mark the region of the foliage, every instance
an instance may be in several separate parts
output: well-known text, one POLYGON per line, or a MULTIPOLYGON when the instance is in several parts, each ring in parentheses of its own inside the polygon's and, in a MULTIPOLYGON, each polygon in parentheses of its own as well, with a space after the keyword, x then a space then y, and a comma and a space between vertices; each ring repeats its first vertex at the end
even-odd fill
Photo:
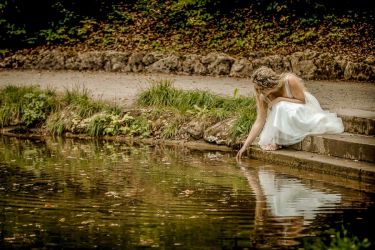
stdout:
POLYGON ((0 91, 0 128, 9 125, 13 121, 17 121, 25 123, 26 126, 31 126, 37 123, 45 121, 49 113, 51 113, 57 106, 56 97, 54 92, 50 90, 46 91, 42 91, 36 87, 32 86, 28 87, 22 87, 8 86, 0 91))
POLYGON ((369 248, 371 244, 367 239, 359 240, 358 236, 350 235, 348 232, 343 226, 342 229, 337 231, 338 230, 330 230, 324 233, 329 234, 329 240, 323 240, 320 238, 314 239, 313 242, 306 241, 304 245, 305 245, 305 249, 310 250, 319 250, 323 249, 332 250, 357 250, 369 248))
POLYGON ((183 115, 177 113, 168 123, 162 133, 162 137, 165 139, 172 139, 177 136, 180 130, 181 126, 185 120, 183 115))
POLYGON ((118 115, 109 113, 99 113, 92 118, 89 123, 87 127, 87 133, 92 136, 100 136, 107 135, 112 136, 121 134, 128 135, 133 135, 137 136, 146 137, 149 135, 149 125, 147 119, 143 116, 135 118, 133 116, 126 114, 122 117, 118 115))
MULTIPOLYGON (((140 93, 137 99, 137 103, 141 106, 164 107, 179 111, 182 115, 185 113, 192 116, 195 119, 204 119, 223 120, 229 117, 236 117, 236 120, 231 130, 232 137, 236 137, 247 133, 256 119, 256 107, 254 98, 238 97, 235 92, 233 97, 227 98, 212 94, 206 91, 195 90, 189 91, 185 91, 174 88, 171 81, 160 81, 162 82, 155 83, 147 90, 140 93)), ((180 119, 176 119, 170 123, 167 130, 163 135, 165 137, 170 138, 177 134, 179 129, 180 119)))
POLYGON ((254 124, 256 117, 256 107, 255 104, 246 106, 245 107, 241 113, 240 111, 238 117, 236 120, 230 132, 232 137, 235 138, 239 136, 247 134, 250 130, 252 125, 254 124))
POLYGON ((87 31, 94 31, 95 20, 100 20, 116 16, 116 5, 127 1, 118 1, 98 0, 90 1, 86 0, 82 1, 52 0, 53 1, 45 0, 39 1, 37 5, 31 1, 21 0, 11 1, 5 0, 0 5, 0 31, 2 35, 0 39, 2 46, 16 48, 44 43, 50 44, 57 43, 75 42, 87 37, 87 31))
POLYGON ((66 90, 63 100, 67 106, 71 107, 73 111, 83 118, 89 117, 96 113, 103 111, 113 111, 114 113, 118 113, 121 111, 117 107, 113 107, 104 102, 100 101, 93 101, 89 94, 88 90, 84 88, 81 89, 76 87, 71 90, 66 90))
POLYGON ((42 122, 45 121, 50 112, 52 111, 54 107, 54 103, 53 96, 48 96, 47 94, 43 93, 28 93, 23 96, 24 100, 24 104, 22 110, 22 119, 25 123, 27 127, 34 124, 38 122, 42 122))
POLYGON ((181 51, 187 50, 191 52, 213 50, 235 54, 241 54, 257 50, 286 52, 308 47, 330 50, 332 44, 342 47, 347 50, 358 50, 366 52, 372 50, 374 43, 371 35, 374 30, 373 10, 365 0, 353 1, 346 0, 342 2, 337 0, 329 1, 254 0, 250 1, 240 0, 166 0, 162 1, 130 0, 95 0, 91 1, 43 0, 36 6, 32 1, 20 0, 12 1, 6 0, 0 3, 0 50, 6 51, 41 45, 57 45, 74 46, 82 44, 82 48, 121 49, 151 49, 181 51))
POLYGON ((52 114, 49 117, 46 122, 46 127, 49 132, 53 135, 62 135, 66 130, 68 121, 61 117, 61 112, 56 112, 52 114))
POLYGON ((150 126, 149 121, 146 116, 142 115, 141 115, 132 120, 132 122, 126 125, 128 126, 122 128, 122 133, 136 136, 144 137, 148 137, 150 134, 150 126))

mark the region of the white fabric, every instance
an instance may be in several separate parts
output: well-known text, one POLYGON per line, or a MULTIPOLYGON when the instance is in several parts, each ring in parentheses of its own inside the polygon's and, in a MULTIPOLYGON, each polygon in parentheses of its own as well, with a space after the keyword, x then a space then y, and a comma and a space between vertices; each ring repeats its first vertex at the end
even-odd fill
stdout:
MULTIPOLYGON (((301 141, 308 135, 329 133, 330 134, 336 134, 344 132, 344 127, 341 119, 334 113, 322 110, 318 101, 313 95, 306 91, 305 92, 305 104, 301 104, 284 101, 279 102, 273 106, 271 110, 269 111, 265 125, 260 136, 259 145, 263 146, 271 144, 284 145, 291 145, 301 141)), ((291 93, 287 82, 286 81, 285 86, 288 97, 291 93)))
POLYGON ((266 196, 267 203, 273 215, 279 217, 303 216, 305 225, 311 223, 318 213, 321 213, 321 210, 328 208, 332 208, 341 203, 341 195, 339 194, 329 193, 312 189, 303 184, 297 179, 278 176, 272 171, 259 171, 259 177, 260 183, 265 196, 266 196))

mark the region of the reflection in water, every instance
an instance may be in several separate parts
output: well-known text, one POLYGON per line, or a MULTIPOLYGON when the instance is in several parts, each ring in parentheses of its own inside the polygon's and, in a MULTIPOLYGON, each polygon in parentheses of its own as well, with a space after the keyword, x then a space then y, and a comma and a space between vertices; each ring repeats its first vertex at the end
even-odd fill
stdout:
POLYGON ((300 243, 296 240, 302 236, 302 232, 305 227, 313 222, 314 218, 325 208, 333 209, 340 204, 341 198, 340 194, 329 193, 312 189, 304 184, 298 178, 291 178, 281 174, 277 174, 272 168, 262 166, 256 170, 250 170, 242 164, 239 165, 256 197, 255 220, 255 229, 253 233, 254 245, 258 248, 269 248, 276 246, 290 247, 300 243))
POLYGON ((341 198, 341 194, 331 194, 312 189, 301 183, 298 179, 292 178, 287 179, 282 176, 277 176, 273 170, 269 171, 261 170, 258 174, 260 184, 266 198, 267 203, 270 208, 272 214, 276 217, 302 217, 305 225, 311 223, 318 213, 319 209, 326 207, 334 206, 335 204, 339 205, 341 198))
MULTIPOLYGON (((285 175, 279 166, 267 166, 257 161, 250 161, 237 167, 232 155, 218 152, 197 152, 182 148, 138 146, 107 142, 48 139, 44 141, 34 141, 0 137, 0 249, 12 248, 62 248, 66 249, 95 248, 133 249, 144 248, 167 249, 226 249, 300 247, 303 239, 331 227, 339 228, 343 222, 360 227, 364 225, 363 219, 374 210, 371 193, 339 187, 320 181, 295 176, 293 171, 285 175)), ((369 237, 362 228, 363 236, 369 237)))

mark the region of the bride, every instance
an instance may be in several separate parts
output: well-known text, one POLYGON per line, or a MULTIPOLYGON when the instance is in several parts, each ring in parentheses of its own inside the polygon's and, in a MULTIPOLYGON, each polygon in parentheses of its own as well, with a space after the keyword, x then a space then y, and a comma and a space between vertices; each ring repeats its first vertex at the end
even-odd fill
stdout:
POLYGON ((291 145, 302 141, 305 136, 315 134, 332 133, 330 134, 342 133, 344 129, 342 121, 336 114, 322 110, 318 101, 314 96, 307 92, 301 79, 295 75, 291 73, 276 74, 273 70, 267 67, 260 67, 253 73, 252 78, 254 85, 256 94, 257 116, 256 120, 251 129, 248 136, 236 157, 238 161, 246 149, 260 133, 259 144, 263 150, 276 150, 283 145, 291 145))

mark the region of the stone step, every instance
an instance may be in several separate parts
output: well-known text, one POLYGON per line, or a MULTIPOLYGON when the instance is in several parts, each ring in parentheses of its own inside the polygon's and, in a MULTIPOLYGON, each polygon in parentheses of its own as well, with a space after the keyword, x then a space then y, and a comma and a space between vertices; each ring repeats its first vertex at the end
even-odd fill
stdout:
POLYGON ((336 112, 338 116, 342 118, 344 124, 345 132, 358 134, 369 135, 375 135, 375 113, 374 111, 370 111, 355 109, 336 109, 331 111, 336 112))
POLYGON ((360 135, 347 133, 335 135, 320 135, 308 136, 301 142, 290 147, 291 148, 297 150, 309 152, 316 153, 323 155, 333 156, 342 158, 360 161, 375 162, 375 137, 371 136, 360 135))
POLYGON ((320 155, 315 153, 303 151, 299 151, 292 149, 284 149, 273 151, 264 151, 257 147, 252 147, 247 151, 247 155, 253 158, 290 167, 312 171, 318 173, 342 177, 347 179, 359 181, 366 185, 371 185, 375 184, 375 164, 367 162, 350 160, 326 155, 320 155))

